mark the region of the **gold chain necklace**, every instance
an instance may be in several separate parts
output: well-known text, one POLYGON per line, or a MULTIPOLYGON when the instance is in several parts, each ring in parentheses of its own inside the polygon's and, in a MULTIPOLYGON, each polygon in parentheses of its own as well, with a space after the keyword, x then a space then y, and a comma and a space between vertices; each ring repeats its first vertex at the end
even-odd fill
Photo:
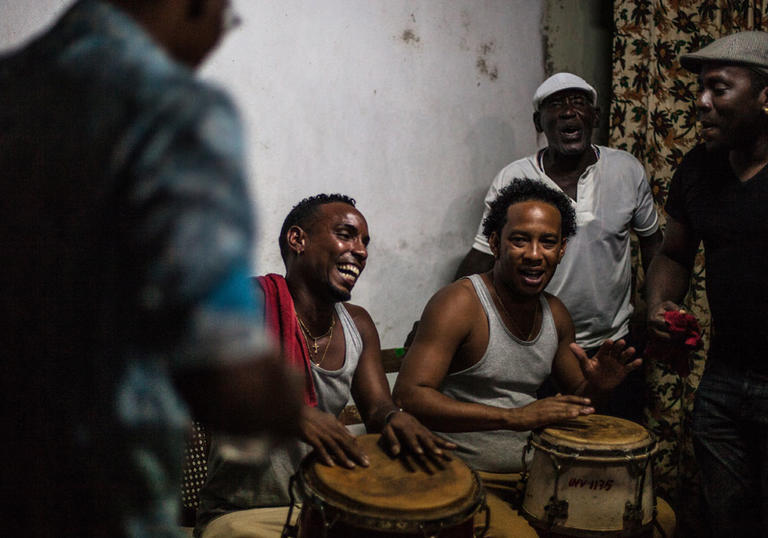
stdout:
MULTIPOLYGON (((497 293, 495 288, 495 284, 491 281, 491 290, 494 296, 500 305, 503 311, 514 326, 519 332, 521 336, 525 333, 508 311, 500 297, 497 293)), ((531 328, 527 336, 524 340, 526 341, 530 341, 533 335, 534 330, 535 330, 541 307, 539 298, 537 298, 533 322, 532 323, 531 328)))
POLYGON ((302 333, 309 348, 309 344, 307 337, 311 338, 313 341, 311 348, 315 358, 315 363, 318 367, 323 362, 325 358, 332 339, 333 331, 336 321, 333 315, 329 329, 322 335, 315 337, 311 333, 300 317, 296 312, 297 319, 302 329, 302 333), (329 337, 320 361, 316 360, 319 350, 319 346, 317 341, 327 336, 329 337))

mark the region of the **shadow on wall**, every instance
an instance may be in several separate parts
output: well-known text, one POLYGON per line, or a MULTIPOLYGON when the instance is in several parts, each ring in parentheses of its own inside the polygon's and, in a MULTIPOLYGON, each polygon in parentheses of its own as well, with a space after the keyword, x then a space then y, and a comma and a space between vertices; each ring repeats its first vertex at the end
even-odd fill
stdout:
POLYGON ((447 266, 441 273, 444 283, 450 282, 459 264, 472 245, 484 210, 484 200, 490 185, 500 170, 515 160, 524 156, 515 144, 516 140, 529 138, 534 136, 533 124, 514 126, 496 117, 485 117, 476 122, 465 138, 465 144, 469 147, 472 157, 468 167, 472 172, 472 177, 466 180, 472 184, 471 193, 463 199, 454 199, 443 215, 443 229, 450 228, 452 222, 458 221, 463 223, 461 234, 457 239, 456 245, 444 245, 453 255, 451 260, 446 260, 447 266))
MULTIPOLYGON (((400 346, 431 296, 440 288, 451 282, 459 263, 472 245, 483 211, 483 200, 494 177, 502 168, 521 156, 515 146, 515 132, 512 125, 497 118, 486 117, 475 123, 464 140, 471 157, 466 169, 472 171, 466 182, 472 186, 469 195, 449 197, 449 202, 438 211, 433 221, 422 222, 416 230, 391 230, 396 238, 385 243, 377 242, 373 263, 387 263, 388 270, 379 274, 383 276, 370 290, 370 312, 376 322, 383 343, 387 346, 400 346), (384 306, 376 305, 386 305, 399 311, 400 315, 394 323, 382 324, 375 312, 384 306), (420 284, 397 276, 410 274, 418 269, 434 276, 433 281, 420 284)), ((532 126, 519 127, 532 130, 532 126)))

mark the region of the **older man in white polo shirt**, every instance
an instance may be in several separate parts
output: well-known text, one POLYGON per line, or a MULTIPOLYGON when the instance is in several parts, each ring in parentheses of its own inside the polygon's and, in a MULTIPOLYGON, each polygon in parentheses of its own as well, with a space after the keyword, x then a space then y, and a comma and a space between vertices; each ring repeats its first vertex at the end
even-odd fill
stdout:
MULTIPOLYGON (((650 189, 643 166, 628 152, 591 144, 591 135, 599 120, 595 89, 580 77, 569 73, 558 73, 544 81, 535 92, 533 100, 535 130, 545 133, 548 145, 535 153, 510 164, 499 172, 487 193, 483 218, 487 216, 490 202, 515 178, 525 177, 539 180, 563 192, 571 199, 577 214, 577 234, 570 239, 565 255, 546 290, 563 300, 574 321, 577 343, 591 355, 604 340, 628 339, 630 317, 634 308, 630 302, 631 288, 630 229, 638 234, 643 268, 647 269, 662 239, 650 189)), ((645 394, 642 371, 616 389, 609 408, 599 411, 638 421, 641 420, 645 394)), ((493 263, 491 252, 483 233, 481 223, 474 244, 457 271, 457 277, 487 271, 493 263)))

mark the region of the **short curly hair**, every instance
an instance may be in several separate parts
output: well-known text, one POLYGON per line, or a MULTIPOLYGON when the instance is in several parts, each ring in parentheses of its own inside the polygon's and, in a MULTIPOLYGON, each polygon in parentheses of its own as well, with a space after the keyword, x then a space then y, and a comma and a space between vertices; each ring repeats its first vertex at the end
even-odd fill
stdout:
POLYGON ((330 194, 321 193, 316 195, 305 198, 294 206, 284 220, 282 225, 278 242, 282 259, 286 261, 289 250, 286 238, 287 231, 293 226, 296 225, 306 229, 310 226, 318 211, 319 206, 331 203, 340 202, 355 207, 356 203, 355 199, 343 194, 336 193, 330 194))
POLYGON ((539 181, 528 178, 515 178, 512 183, 502 188, 496 198, 491 202, 489 214, 483 221, 483 235, 489 238, 494 231, 500 234, 506 222, 507 210, 510 206, 516 203, 533 200, 545 202, 555 207, 561 214, 561 233, 562 239, 566 239, 576 234, 576 220, 575 211, 568 197, 562 192, 554 189, 539 181))

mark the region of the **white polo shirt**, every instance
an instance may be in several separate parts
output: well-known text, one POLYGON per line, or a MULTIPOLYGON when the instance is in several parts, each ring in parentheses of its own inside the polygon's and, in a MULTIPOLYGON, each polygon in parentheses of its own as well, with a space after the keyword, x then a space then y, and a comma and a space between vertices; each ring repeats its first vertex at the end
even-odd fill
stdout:
MULTIPOLYGON (((633 156, 625 151, 598 146, 592 146, 598 154, 598 161, 586 169, 578 181, 576 201, 572 201, 577 216, 577 234, 568 241, 565 254, 546 290, 560 298, 568 309, 575 324, 577 343, 583 347, 595 347, 608 338, 617 339, 625 336, 628 332, 629 319, 633 310, 630 300, 631 292, 631 259, 629 233, 632 228, 639 236, 649 236, 658 229, 658 218, 644 168, 633 156)), ((514 162, 501 170, 494 180, 486 196, 483 221, 488 214, 491 203, 497 196, 500 190, 517 178, 528 178, 542 181, 552 188, 562 191, 544 172, 537 153, 514 162)), ((491 255, 487 239, 482 233, 482 219, 472 248, 491 255)))

